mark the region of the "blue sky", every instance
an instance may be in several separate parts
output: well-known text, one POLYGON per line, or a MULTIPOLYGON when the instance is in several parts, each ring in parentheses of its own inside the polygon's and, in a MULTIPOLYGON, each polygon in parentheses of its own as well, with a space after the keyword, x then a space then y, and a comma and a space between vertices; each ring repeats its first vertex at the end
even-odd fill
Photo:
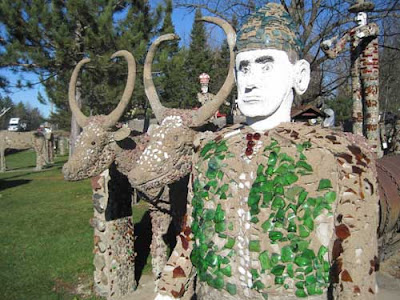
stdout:
MULTIPOLYGON (((29 88, 19 89, 14 87, 10 88, 11 93, 7 95, 12 99, 14 103, 22 102, 33 108, 36 107, 41 111, 44 117, 48 117, 52 106, 48 103, 47 105, 40 104, 37 99, 39 92, 46 98, 46 94, 44 88, 41 84, 35 84, 33 88, 27 89, 29 88)), ((188 44, 190 39, 190 32, 193 24, 194 14, 189 12, 188 10, 180 9, 174 9, 173 16, 173 22, 175 27, 176 33, 180 36, 183 43, 188 44)), ((19 79, 23 76, 23 78, 35 83, 39 81, 36 75, 31 73, 14 73, 6 69, 0 69, 0 75, 5 76, 10 82, 12 86, 16 86, 19 79)), ((156 4, 164 0, 151 0, 149 3, 156 4)), ((152 8, 156 6, 152 5, 152 8)))

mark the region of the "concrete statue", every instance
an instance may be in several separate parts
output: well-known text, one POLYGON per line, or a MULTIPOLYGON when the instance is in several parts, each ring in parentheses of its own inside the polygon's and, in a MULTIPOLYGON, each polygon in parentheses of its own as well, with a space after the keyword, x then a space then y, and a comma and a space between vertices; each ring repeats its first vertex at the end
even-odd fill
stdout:
POLYGON ((50 163, 48 153, 49 140, 51 139, 52 135, 43 134, 35 131, 25 132, 13 132, 2 130, 4 131, 0 131, 0 172, 6 171, 6 167, 5 152, 6 149, 18 149, 16 150, 34 149, 36 153, 36 165, 35 170, 40 171, 46 163, 50 163))
POLYGON ((199 75, 199 79, 201 87, 201 92, 197 94, 198 101, 199 101, 201 105, 205 105, 208 102, 212 100, 215 95, 214 95, 211 93, 209 93, 209 85, 210 77, 207 73, 203 73, 199 75))
MULTIPOLYGON (((309 64, 300 57, 301 44, 297 37, 291 18, 281 5, 270 3, 249 16, 238 32, 236 64, 239 109, 247 118, 248 125, 235 125, 215 133, 198 134, 194 137, 192 162, 167 161, 175 156, 171 152, 149 165, 144 155, 138 161, 141 177, 131 175, 130 182, 143 187, 146 182, 153 184, 161 173, 164 179, 174 176, 170 165, 192 165, 192 173, 189 181, 188 206, 182 230, 177 239, 177 244, 162 273, 158 285, 157 299, 190 299, 195 280, 197 299, 292 299, 296 298, 325 299, 329 297, 344 299, 375 299, 377 291, 375 275, 378 265, 377 250, 378 200, 374 154, 363 137, 289 122, 294 92, 301 94, 306 91, 310 77, 309 64)), ((159 136, 150 137, 150 144, 157 141, 159 136)))
POLYGON ((183 109, 171 109, 164 107, 161 103, 154 85, 152 77, 151 65, 158 46, 164 41, 172 40, 178 37, 173 34, 163 35, 154 41, 146 57, 144 71, 144 81, 145 91, 157 120, 160 125, 149 132, 151 142, 147 146, 140 157, 136 166, 128 173, 128 178, 132 185, 146 195, 151 203, 158 203, 159 209, 151 210, 152 228, 160 228, 160 232, 158 237, 153 236, 151 248, 153 272, 157 279, 167 260, 167 249, 162 237, 167 231, 171 216, 165 213, 173 207, 178 210, 175 217, 178 221, 180 230, 183 216, 186 210, 185 206, 187 195, 187 189, 188 175, 192 167, 191 159, 196 135, 216 112, 232 90, 234 82, 233 68, 234 64, 233 50, 235 38, 235 33, 232 27, 226 22, 214 17, 204 17, 200 20, 219 25, 226 32, 231 55, 228 75, 222 87, 214 97, 197 110, 183 109), (169 201, 158 201, 159 195, 170 195, 177 195, 169 201), (179 210, 179 202, 184 204, 183 210, 179 210))
MULTIPOLYGON (((201 20, 220 25, 228 35, 230 41, 231 57, 230 71, 227 79, 215 99, 196 111, 164 108, 159 101, 151 76, 151 66, 154 55, 159 44, 166 40, 176 39, 177 35, 169 34, 155 40, 146 56, 144 72, 144 83, 147 95, 149 99, 160 126, 149 133, 159 139, 156 143, 148 144, 149 137, 147 133, 139 136, 131 137, 129 128, 123 127, 115 131, 114 126, 124 111, 132 94, 135 80, 135 60, 128 51, 119 51, 112 56, 123 56, 128 61, 128 73, 127 84, 121 100, 116 109, 107 116, 101 116, 85 117, 76 104, 75 99, 75 88, 79 72, 83 65, 89 62, 89 58, 82 60, 76 67, 71 77, 69 92, 69 103, 72 111, 83 130, 78 139, 75 151, 63 168, 64 177, 68 180, 79 180, 98 176, 115 164, 118 171, 130 178, 141 177, 140 173, 136 174, 137 168, 133 171, 136 161, 140 158, 144 161, 159 160, 159 153, 163 159, 168 155, 164 150, 165 145, 172 146, 174 150, 183 149, 183 158, 190 157, 195 129, 205 124, 220 106, 222 102, 229 94, 234 84, 233 71, 234 58, 233 53, 233 48, 235 37, 233 29, 226 23, 211 17, 206 17, 201 20), (190 129, 181 136, 179 130, 181 125, 192 126, 194 130, 190 129), (163 143, 162 139, 169 137, 173 138, 173 144, 163 143)), ((157 173, 158 180, 146 184, 143 188, 146 192, 147 199, 151 205, 150 210, 153 234, 151 248, 151 252, 154 277, 158 277, 167 260, 168 247, 163 238, 170 226, 172 217, 176 217, 177 221, 175 225, 179 233, 182 216, 185 212, 187 193, 187 177, 183 187, 178 181, 167 181, 168 178, 163 178, 162 173, 157 173), (183 210, 179 206, 180 198, 183 202, 183 210), (173 203, 169 200, 174 197, 173 203)), ((93 218, 92 223, 95 228, 95 261, 96 269, 104 270, 104 242, 100 239, 106 233, 104 221, 98 218, 93 218)), ((180 180, 190 172, 190 165, 181 162, 173 167, 179 175, 180 180), (180 171, 186 174, 180 178, 180 171)), ((105 198, 95 192, 94 198, 95 215, 104 214, 104 203, 99 203, 99 199, 105 198)), ((127 222, 125 240, 133 240, 133 226, 132 222, 127 222)), ((125 267, 131 269, 131 273, 123 276, 131 276, 134 271, 134 252, 131 260, 124 259, 130 263, 125 267)), ((116 249, 117 254, 125 255, 133 249, 116 249)), ((104 188, 108 183, 100 183, 92 181, 92 186, 104 188)), ((108 274, 100 272, 94 278, 106 278, 108 274)), ((111 280, 102 280, 106 282, 109 286, 111 280)))
MULTIPOLYGON (((79 108, 75 100, 75 93, 79 72, 84 65, 90 62, 86 57, 76 65, 70 80, 68 96, 70 109, 82 130, 77 140, 75 150, 63 167, 62 171, 66 180, 73 181, 91 178, 93 193, 94 216, 91 220, 91 224, 94 229, 94 289, 98 295, 108 298, 122 296, 134 291, 136 287, 135 274, 134 230, 132 220, 131 195, 124 195, 125 188, 113 193, 111 184, 118 185, 117 189, 125 183, 121 174, 126 176, 131 169, 135 161, 141 154, 147 142, 147 135, 130 137, 131 131, 126 127, 116 128, 116 124, 126 108, 133 92, 136 74, 136 66, 134 57, 127 51, 123 50, 113 54, 112 58, 122 57, 127 61, 128 73, 126 85, 120 101, 115 109, 108 115, 85 116, 79 108), (105 172, 105 176, 99 176, 105 172)), ((126 183, 130 186, 125 176, 126 183)))
POLYGON ((375 23, 368 24, 368 19, 367 12, 374 10, 374 4, 370 2, 362 0, 358 0, 355 4, 350 7, 349 12, 356 14, 355 21, 357 26, 347 31, 337 42, 337 37, 321 42, 321 48, 330 59, 336 58, 338 54, 344 51, 347 43, 350 43, 352 89, 353 97, 353 113, 352 117, 353 125, 353 133, 360 135, 366 134, 367 139, 379 157, 383 155, 381 147, 379 131, 379 63, 378 42, 379 26, 375 23), (364 109, 366 114, 363 114, 364 109))

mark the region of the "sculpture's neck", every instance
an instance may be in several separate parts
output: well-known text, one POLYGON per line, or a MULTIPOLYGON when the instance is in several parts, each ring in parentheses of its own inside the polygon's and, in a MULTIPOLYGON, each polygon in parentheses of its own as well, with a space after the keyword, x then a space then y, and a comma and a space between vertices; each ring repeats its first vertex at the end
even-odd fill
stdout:
POLYGON ((247 117, 246 122, 253 130, 258 131, 264 131, 269 130, 276 127, 280 124, 286 122, 291 122, 291 108, 293 100, 294 95, 293 90, 289 90, 291 91, 286 95, 285 99, 276 111, 271 115, 267 117, 263 116, 255 117, 247 117))

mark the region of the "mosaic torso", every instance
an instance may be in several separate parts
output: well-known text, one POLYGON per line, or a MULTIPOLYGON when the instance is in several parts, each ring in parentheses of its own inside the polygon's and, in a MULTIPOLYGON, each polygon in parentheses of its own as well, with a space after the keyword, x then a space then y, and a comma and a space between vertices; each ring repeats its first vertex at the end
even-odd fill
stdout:
POLYGON ((189 193, 189 223, 192 233, 188 228, 181 234, 180 243, 173 253, 166 269, 174 272, 170 275, 164 274, 158 287, 162 291, 175 290, 174 296, 180 296, 186 276, 190 273, 188 259, 189 253, 200 283, 197 290, 199 299, 286 299, 311 296, 325 298, 330 283, 337 285, 338 289, 348 291, 348 300, 358 296, 363 299, 374 298, 375 280, 376 235, 378 208, 374 161, 361 140, 357 141, 338 133, 296 124, 286 124, 268 132, 256 134, 247 127, 228 129, 217 134, 214 140, 203 142, 195 155, 192 184, 189 193), (168 282, 174 282, 173 287, 168 282))

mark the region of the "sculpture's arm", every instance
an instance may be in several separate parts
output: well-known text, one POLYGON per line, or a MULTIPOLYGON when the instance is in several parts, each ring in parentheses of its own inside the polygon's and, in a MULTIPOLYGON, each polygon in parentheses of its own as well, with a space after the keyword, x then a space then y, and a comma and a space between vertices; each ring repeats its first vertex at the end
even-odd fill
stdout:
POLYGON ((177 237, 177 243, 163 271, 162 271, 160 279, 158 283, 156 300, 169 300, 171 299, 176 300, 181 298, 193 283, 194 278, 194 274, 193 266, 190 259, 191 252, 193 248, 193 236, 190 230, 192 209, 191 206, 191 191, 189 191, 187 209, 187 213, 184 219, 183 229, 177 237))
POLYGON ((379 27, 376 23, 372 23, 359 27, 356 31, 356 35, 358 38, 375 37, 379 34, 379 27))
POLYGON ((336 36, 331 39, 326 40, 322 42, 321 42, 320 46, 323 52, 331 59, 335 58, 339 55, 338 54, 344 51, 346 44, 346 43, 350 41, 350 33, 348 30, 342 37, 339 41, 337 41, 338 37, 336 36))
POLYGON ((331 269, 331 280, 334 290, 334 298, 347 299, 362 299, 369 300, 376 299, 377 292, 375 274, 378 268, 377 239, 378 218, 379 214, 378 199, 378 190, 376 179, 375 162, 370 150, 366 151, 368 147, 362 139, 348 135, 355 143, 348 146, 349 152, 344 156, 340 153, 338 174, 341 174, 338 197, 338 205, 335 212, 335 233, 336 239, 333 244, 332 256, 333 262, 331 269))

